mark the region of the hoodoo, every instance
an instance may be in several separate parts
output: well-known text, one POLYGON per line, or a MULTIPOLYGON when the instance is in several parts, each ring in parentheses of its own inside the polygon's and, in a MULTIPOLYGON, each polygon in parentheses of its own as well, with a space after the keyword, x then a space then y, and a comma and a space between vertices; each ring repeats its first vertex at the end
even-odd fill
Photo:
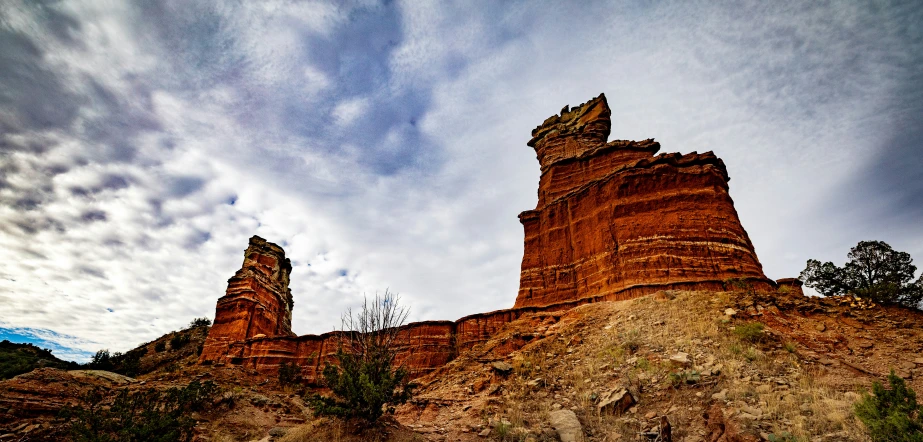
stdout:
POLYGON ((711 152, 655 155, 661 146, 652 139, 641 141, 607 141, 611 129, 610 109, 603 94, 588 102, 549 118, 534 130, 528 145, 535 149, 541 169, 537 208, 519 215, 525 231, 525 243, 518 296, 514 307, 542 307, 566 302, 623 299, 666 289, 722 289, 727 278, 743 279, 756 288, 771 289, 775 284, 765 277, 748 235, 742 226, 728 192, 728 176, 724 163, 711 152))
MULTIPOLYGON (((567 107, 534 130, 528 145, 535 149, 541 169, 537 208, 519 214, 526 233, 519 292, 513 308, 468 316, 454 321, 428 321, 403 325, 398 336, 398 357, 414 378, 438 369, 463 352, 487 340, 507 323, 531 313, 565 309, 596 301, 624 299, 666 289, 723 290, 726 279, 740 279, 758 290, 774 290, 780 284, 800 293, 800 281, 789 278, 776 283, 766 278, 749 239, 740 222, 728 192, 728 175, 724 163, 711 152, 655 155, 661 146, 655 140, 606 142, 611 129, 610 112, 604 94, 571 110, 567 107)), ((274 373, 283 362, 297 363, 306 382, 316 384, 324 365, 336 351, 340 332, 295 337, 291 330, 292 296, 288 286, 291 264, 280 247, 254 235, 246 250, 242 268, 229 280, 226 294, 218 300, 214 324, 208 335, 199 361, 214 364, 241 364, 265 373, 274 373)), ((504 350, 512 351, 526 344, 529 336, 505 343, 504 350)))
POLYGON ((214 322, 203 348, 203 359, 213 359, 230 354, 232 346, 239 346, 245 341, 255 337, 295 336, 291 329, 293 300, 289 287, 289 277, 291 270, 290 260, 286 258, 282 248, 257 236, 252 236, 246 250, 242 267, 228 282, 226 294, 218 300, 214 322))

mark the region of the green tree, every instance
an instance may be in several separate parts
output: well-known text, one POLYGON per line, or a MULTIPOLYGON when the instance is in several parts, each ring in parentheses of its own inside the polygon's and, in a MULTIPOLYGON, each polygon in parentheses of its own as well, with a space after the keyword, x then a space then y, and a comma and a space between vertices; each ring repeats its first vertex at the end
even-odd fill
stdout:
POLYGON ((877 381, 873 383, 871 396, 867 392, 855 406, 855 413, 868 429, 873 442, 923 442, 923 408, 916 402, 916 395, 913 389, 908 387, 903 379, 895 375, 893 371, 888 376, 889 388, 885 388, 882 384, 877 381))
POLYGON ((402 366, 396 365, 396 347, 400 327, 405 323, 409 310, 399 306, 398 297, 386 291, 382 297, 376 294, 371 303, 364 301, 360 312, 354 315, 350 308, 342 317, 341 339, 335 356, 336 364, 326 364, 323 373, 324 384, 330 389, 333 396, 311 395, 308 399, 316 414, 349 418, 362 418, 368 423, 375 423, 385 412, 393 413, 395 405, 402 404, 410 399, 414 385, 407 381, 408 371, 402 366))
POLYGON ((87 367, 91 369, 111 371, 113 367, 112 358, 108 349, 103 349, 96 352, 87 367))
POLYGON ((889 303, 918 308, 923 300, 923 275, 914 282, 913 279, 916 269, 909 254, 892 249, 887 243, 880 241, 861 241, 847 253, 849 260, 842 268, 830 262, 823 263, 812 259, 807 261, 807 266, 800 276, 807 286, 813 288, 825 296, 851 294, 881 303, 889 303))
POLYGON ((187 328, 205 327, 211 325, 211 321, 209 318, 205 317, 200 317, 202 318, 196 318, 190 322, 189 326, 187 328))

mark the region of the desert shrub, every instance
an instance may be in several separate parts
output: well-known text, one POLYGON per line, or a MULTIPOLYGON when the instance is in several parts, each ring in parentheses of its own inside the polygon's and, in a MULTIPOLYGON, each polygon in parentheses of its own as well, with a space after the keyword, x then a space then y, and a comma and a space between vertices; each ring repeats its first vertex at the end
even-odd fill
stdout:
POLYGON ((166 349, 166 341, 159 341, 155 344, 154 348, 155 352, 159 352, 157 353, 164 352, 166 349))
POLYGON ((103 349, 97 351, 91 359, 91 361, 87 364, 87 368, 91 369, 100 370, 112 370, 113 366, 111 359, 111 355, 108 349, 103 349))
POLYGON ((114 372, 128 376, 137 376, 140 372, 140 359, 144 352, 144 349, 136 349, 123 354, 118 352, 115 352, 110 359, 111 366, 110 370, 114 372))
POLYGON ((316 393, 307 398, 316 415, 363 419, 367 423, 375 423, 385 412, 393 413, 395 405, 404 403, 411 397, 414 384, 407 382, 408 371, 403 367, 395 364, 398 329, 407 320, 408 310, 399 306, 397 297, 386 291, 382 297, 376 294, 371 303, 365 300, 360 311, 355 316, 350 309, 343 315, 341 339, 335 357, 337 364, 326 364, 323 373, 323 382, 332 391, 332 396, 322 396, 316 393))
POLYGON ((186 333, 176 333, 170 338, 170 343, 171 349, 176 350, 180 349, 190 342, 190 336, 186 333))
POLYGON ((102 390, 96 389, 89 392, 82 399, 88 406, 65 407, 60 414, 67 423, 71 435, 76 442, 123 442, 146 441, 161 442, 188 441, 192 439, 195 420, 190 417, 191 412, 201 410, 212 401, 217 392, 217 387, 210 380, 203 383, 193 381, 185 387, 165 390, 150 389, 137 391, 120 390, 112 401, 107 400, 102 390))
POLYGON ((190 322, 188 328, 205 327, 212 325, 211 324, 211 320, 210 319, 205 317, 200 317, 202 318, 196 318, 190 322))
POLYGON ((280 364, 278 372, 278 380, 281 385, 288 386, 296 384, 299 380, 300 367, 293 362, 287 362, 280 364))
POLYGON ((867 427, 873 442, 923 442, 923 407, 917 403, 915 391, 906 385, 904 380, 898 376, 892 371, 888 377, 889 388, 885 388, 880 382, 874 382, 872 388, 872 394, 865 393, 862 398, 855 406, 855 412, 857 416, 867 427))
POLYGON ((768 442, 796 442, 799 440, 789 432, 785 431, 779 433, 773 433, 768 435, 768 442))
POLYGON ((750 322, 752 323, 747 323, 736 326, 733 331, 736 336, 743 341, 753 343, 760 342, 763 338, 764 324, 757 322, 750 322))
POLYGON ((693 385, 699 383, 701 380, 701 374, 695 370, 688 370, 684 371, 671 372, 669 375, 669 380, 672 387, 678 388, 684 385, 693 385))
POLYGON ((630 354, 634 354, 641 346, 641 333, 639 329, 634 329, 629 331, 618 334, 622 343, 622 347, 630 354))

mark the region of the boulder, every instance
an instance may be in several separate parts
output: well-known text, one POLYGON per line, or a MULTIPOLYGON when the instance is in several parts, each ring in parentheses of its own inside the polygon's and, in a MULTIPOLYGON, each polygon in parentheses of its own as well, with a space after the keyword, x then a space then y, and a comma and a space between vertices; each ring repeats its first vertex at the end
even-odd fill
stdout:
POLYGON ((502 361, 496 361, 491 363, 491 367, 496 371, 501 374, 509 374, 513 369, 512 365, 506 362, 502 361))
POLYGON ((600 396, 600 399, 597 407, 600 413, 609 414, 619 414, 623 413, 633 406, 637 402, 633 396, 627 389, 620 387, 609 391, 600 396))
POLYGON ((550 422, 558 434, 561 442, 584 442, 584 438, 583 429, 581 424, 575 413, 571 410, 565 409, 560 409, 549 413, 550 422))

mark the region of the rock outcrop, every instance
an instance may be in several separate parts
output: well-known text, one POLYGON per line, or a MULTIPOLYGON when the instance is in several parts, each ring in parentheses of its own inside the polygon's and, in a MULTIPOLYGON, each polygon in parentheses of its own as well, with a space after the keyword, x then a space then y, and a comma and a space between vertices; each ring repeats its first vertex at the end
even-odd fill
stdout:
MULTIPOLYGON (((513 308, 468 316, 455 321, 428 321, 405 325, 400 329, 398 359, 417 377, 433 371, 496 334, 506 324, 530 313, 566 310, 587 303, 628 298, 666 289, 721 290, 730 278, 757 290, 773 290, 778 285, 765 277, 748 236, 741 225, 728 192, 728 175, 723 162, 711 153, 653 155, 661 148, 655 140, 606 142, 611 128, 610 111, 603 94, 589 102, 550 118, 534 130, 528 145, 534 147, 542 170, 537 207, 518 216, 525 228, 525 247, 519 292, 513 308)), ((309 384, 318 381, 325 363, 335 354, 341 333, 295 336, 291 331, 292 298, 288 286, 291 266, 281 247, 254 236, 246 252, 242 268, 230 279, 226 294, 218 300, 214 322, 199 361, 208 364, 236 364, 273 374, 282 363, 293 362, 301 367, 303 377, 309 384)), ((511 340, 505 351, 514 351, 527 340, 511 340)), ((793 289, 801 289, 796 280, 783 280, 793 289)))
POLYGON ((610 109, 603 94, 586 103, 551 117, 533 131, 529 145, 535 149, 541 169, 537 208, 519 215, 525 231, 525 246, 518 297, 514 307, 549 306, 563 302, 623 299, 666 289, 722 289, 727 279, 742 279, 757 289, 774 289, 775 283, 765 277, 750 240, 739 220, 728 192, 728 176, 724 163, 711 152, 655 155, 661 146, 652 139, 641 141, 607 141, 610 131, 610 109))
POLYGON ((204 345, 202 359, 212 359, 232 353, 232 347, 239 343, 258 336, 271 337, 294 337, 291 327, 293 300, 289 287, 290 260, 286 258, 282 248, 257 236, 252 236, 249 241, 242 268, 229 280, 225 295, 218 300, 214 322, 204 345))

